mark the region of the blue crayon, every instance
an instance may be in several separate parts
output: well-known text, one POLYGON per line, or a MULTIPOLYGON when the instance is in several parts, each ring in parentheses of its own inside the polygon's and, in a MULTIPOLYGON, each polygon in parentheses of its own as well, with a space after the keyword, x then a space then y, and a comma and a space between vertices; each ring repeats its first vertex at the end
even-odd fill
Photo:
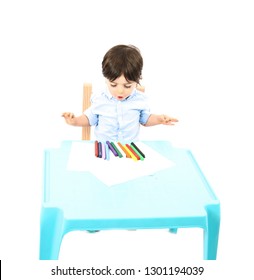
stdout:
POLYGON ((107 144, 109 148, 115 156, 118 156, 118 154, 113 147, 109 141, 106 141, 107 144))
POLYGON ((102 141, 101 143, 102 147, 102 158, 105 159, 106 159, 106 156, 105 145, 102 141))
POLYGON ((105 145, 105 150, 106 156, 106 160, 109 160, 110 158, 109 147, 106 143, 105 145))

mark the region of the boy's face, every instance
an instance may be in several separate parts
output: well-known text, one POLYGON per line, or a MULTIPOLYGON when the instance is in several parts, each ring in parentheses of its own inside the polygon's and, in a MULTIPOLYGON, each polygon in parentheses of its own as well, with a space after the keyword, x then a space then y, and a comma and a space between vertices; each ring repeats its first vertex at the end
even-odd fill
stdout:
POLYGON ((112 96, 116 98, 118 100, 123 100, 129 96, 130 96, 136 86, 137 83, 133 81, 126 81, 125 77, 122 75, 113 81, 109 81, 108 78, 106 81, 108 88, 112 96))

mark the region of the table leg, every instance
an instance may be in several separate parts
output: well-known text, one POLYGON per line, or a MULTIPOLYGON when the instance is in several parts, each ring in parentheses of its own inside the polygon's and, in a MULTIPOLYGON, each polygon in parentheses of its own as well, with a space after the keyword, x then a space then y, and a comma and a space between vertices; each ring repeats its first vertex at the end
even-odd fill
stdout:
POLYGON ((204 231, 204 259, 207 260, 216 260, 217 254, 218 241, 219 237, 220 217, 220 207, 219 203, 217 204, 213 204, 206 206, 207 218, 207 227, 204 231))
POLYGON ((61 210, 57 208, 42 208, 41 216, 40 235, 40 260, 57 260, 59 255, 60 248, 63 236, 64 228, 64 221, 63 214, 61 210))
POLYGON ((173 234, 177 234, 178 228, 169 228, 169 232, 173 234))

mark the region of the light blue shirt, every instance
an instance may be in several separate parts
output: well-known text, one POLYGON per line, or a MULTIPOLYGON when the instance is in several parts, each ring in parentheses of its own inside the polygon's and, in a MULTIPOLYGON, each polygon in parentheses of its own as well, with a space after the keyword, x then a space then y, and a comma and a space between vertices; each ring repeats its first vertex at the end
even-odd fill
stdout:
POLYGON ((91 106, 83 113, 88 117, 90 125, 95 127, 94 131, 96 139, 99 141, 113 141, 126 142, 137 141, 140 129, 140 124, 145 124, 150 116, 150 111, 144 94, 135 89, 130 96, 123 100, 118 100, 112 96, 108 90, 106 90, 99 94, 92 95, 91 100, 91 106))

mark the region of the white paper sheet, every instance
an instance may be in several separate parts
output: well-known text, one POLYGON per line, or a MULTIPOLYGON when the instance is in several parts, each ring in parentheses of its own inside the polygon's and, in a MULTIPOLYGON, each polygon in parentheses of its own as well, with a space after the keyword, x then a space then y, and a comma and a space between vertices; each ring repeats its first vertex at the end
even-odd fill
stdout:
POLYGON ((125 155, 121 158, 115 157, 111 151, 109 151, 110 157, 109 161, 104 159, 95 157, 94 143, 80 142, 73 142, 70 152, 67 170, 72 171, 88 171, 92 173, 99 179, 104 183, 109 186, 125 182, 142 176, 151 175, 161 170, 174 166, 174 162, 170 160, 163 156, 147 145, 141 142, 135 143, 145 155, 145 159, 136 161, 130 158, 126 158, 125 155))

